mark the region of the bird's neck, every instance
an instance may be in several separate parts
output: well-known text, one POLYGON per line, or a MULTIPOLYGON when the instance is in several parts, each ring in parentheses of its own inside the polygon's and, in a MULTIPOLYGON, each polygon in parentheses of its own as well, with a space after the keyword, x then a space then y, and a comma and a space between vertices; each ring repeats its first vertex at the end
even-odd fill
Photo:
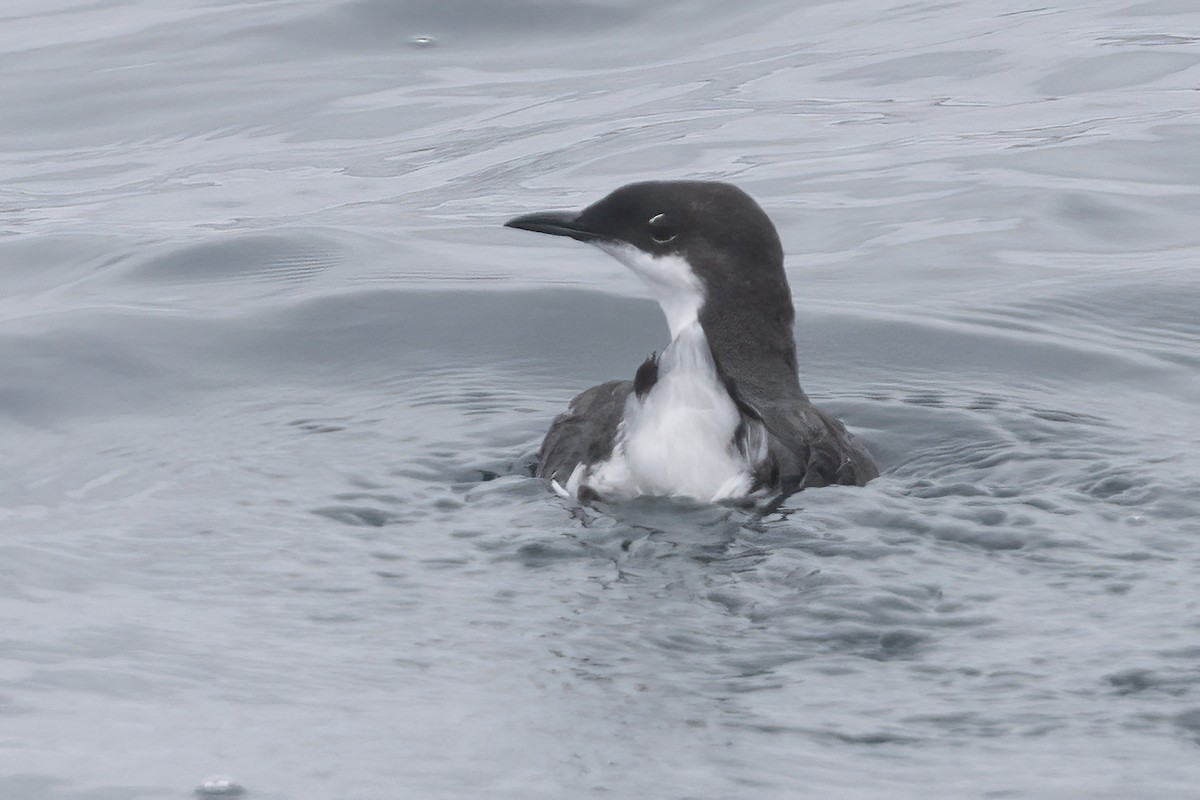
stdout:
POLYGON ((596 245, 632 270, 644 283, 651 297, 658 302, 664 313, 673 341, 683 331, 697 321, 704 302, 704 287, 689 263, 679 255, 654 256, 635 247, 609 242, 602 242, 596 245))
POLYGON ((665 372, 675 369, 698 369, 716 374, 715 363, 704 330, 697 317, 693 317, 690 321, 677 330, 672 330, 673 336, 660 361, 660 368, 665 372))
POLYGON ((675 291, 665 291, 660 293, 655 297, 664 313, 673 343, 683 336, 689 336, 694 330, 703 333, 698 319, 702 303, 702 297, 698 294, 688 294, 675 291))
POLYGON ((710 304, 701 309, 697 319, 723 377, 731 379, 742 389, 755 394, 778 397, 803 396, 799 383, 794 334, 794 314, 788 294, 735 310, 715 308, 710 304))

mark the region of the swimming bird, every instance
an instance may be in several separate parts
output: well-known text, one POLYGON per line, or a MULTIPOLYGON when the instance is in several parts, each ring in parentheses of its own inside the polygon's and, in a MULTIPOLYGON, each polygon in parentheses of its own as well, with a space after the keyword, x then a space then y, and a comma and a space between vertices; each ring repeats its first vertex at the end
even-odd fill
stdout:
POLYGON ((538 471, 561 494, 584 502, 626 500, 639 496, 678 496, 713 502, 738 499, 762 490, 786 495, 804 488, 835 484, 863 485, 879 473, 869 454, 850 435, 841 422, 814 406, 800 387, 796 354, 793 301, 783 266, 782 244, 770 218, 748 194, 725 182, 655 181, 627 184, 579 212, 539 212, 516 217, 505 226, 575 239, 599 247, 640 277, 666 317, 672 341, 659 353, 646 358, 631 380, 614 380, 583 391, 553 422, 540 449, 538 471))

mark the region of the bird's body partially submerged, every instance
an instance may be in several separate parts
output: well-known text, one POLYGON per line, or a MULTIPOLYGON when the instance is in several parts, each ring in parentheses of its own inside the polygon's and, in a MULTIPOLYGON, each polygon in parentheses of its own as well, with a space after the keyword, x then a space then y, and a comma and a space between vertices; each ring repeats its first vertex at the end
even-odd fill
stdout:
POLYGON ((808 487, 836 484, 861 485, 878 474, 875 464, 838 421, 813 406, 800 387, 796 365, 792 301, 782 263, 782 249, 773 224, 751 198, 729 184, 684 181, 630 184, 577 214, 531 214, 509 221, 509 226, 570 237, 596 244, 640 276, 665 312, 672 340, 660 356, 647 359, 632 381, 613 381, 585 391, 553 422, 540 451, 539 475, 551 480, 560 491, 580 499, 626 499, 641 495, 682 496, 711 501, 740 498, 761 489, 787 494, 808 487))

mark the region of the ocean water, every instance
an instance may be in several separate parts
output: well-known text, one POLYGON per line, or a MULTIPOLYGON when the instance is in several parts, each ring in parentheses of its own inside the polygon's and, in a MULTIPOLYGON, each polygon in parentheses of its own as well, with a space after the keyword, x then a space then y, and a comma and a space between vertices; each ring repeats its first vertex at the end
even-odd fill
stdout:
POLYGON ((116 800, 240 796, 254 800, 429 798, 1200 798, 1200 7, 1192 0, 718 2, 383 0, 8 0, 0 11, 0 800, 116 800), (806 490, 771 514, 663 501, 577 510, 527 476, 542 432, 575 392, 632 371, 665 341, 665 323, 619 264, 584 246, 501 228, 516 213, 586 205, 622 183, 646 177, 732 180, 756 197, 781 228, 795 300, 804 388, 862 436, 886 469, 869 487, 806 490))

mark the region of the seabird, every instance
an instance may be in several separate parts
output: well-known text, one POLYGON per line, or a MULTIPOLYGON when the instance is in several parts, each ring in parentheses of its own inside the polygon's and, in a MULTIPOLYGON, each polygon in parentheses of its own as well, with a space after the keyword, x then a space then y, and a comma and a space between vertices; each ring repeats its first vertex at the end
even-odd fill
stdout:
POLYGON ((579 212, 538 212, 507 221, 509 227, 568 237, 599 247, 641 278, 665 314, 672 341, 660 354, 649 356, 630 380, 609 381, 580 393, 553 422, 540 448, 538 472, 561 494, 581 500, 625 500, 644 495, 685 497, 712 502, 742 498, 762 490, 784 496, 804 488, 836 484, 861 486, 879 473, 871 458, 839 421, 812 405, 799 383, 794 334, 794 310, 777 230, 762 208, 742 190, 725 182, 657 181, 627 184, 579 212))

